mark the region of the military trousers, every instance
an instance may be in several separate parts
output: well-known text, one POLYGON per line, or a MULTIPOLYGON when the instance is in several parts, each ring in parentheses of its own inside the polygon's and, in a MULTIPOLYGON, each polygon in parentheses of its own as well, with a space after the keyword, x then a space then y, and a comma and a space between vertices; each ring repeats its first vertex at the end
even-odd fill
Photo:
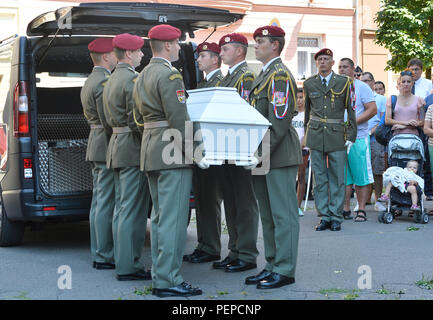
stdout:
POLYGON ((240 259, 246 262, 255 263, 258 255, 257 245, 258 227, 259 214, 257 201, 254 189, 251 171, 239 166, 232 164, 225 164, 220 169, 219 182, 221 186, 224 202, 225 215, 229 237, 228 250, 229 248, 229 257, 233 259, 240 259))
POLYGON ((125 275, 134 273, 143 268, 143 264, 139 261, 144 247, 146 232, 148 208, 150 204, 150 195, 146 175, 137 167, 114 168, 114 174, 116 199, 116 203, 113 222, 114 251, 116 271, 117 275, 125 275))
POLYGON ((345 181, 344 170, 347 158, 347 150, 329 152, 327 153, 316 150, 311 150, 311 159, 310 157, 314 178, 314 196, 316 209, 319 217, 323 220, 329 222, 333 221, 342 222, 344 217, 342 216, 345 196, 345 181))
POLYGON ((93 179, 93 190, 91 207, 89 217, 91 250, 92 260, 101 263, 114 263, 112 223, 114 207, 115 203, 114 198, 114 174, 112 169, 106 169, 106 162, 91 162, 93 179))
POLYGON ((296 179, 298 166, 285 167, 272 169, 265 175, 257 175, 253 176, 255 191, 258 199, 260 215, 262 224, 266 264, 265 269, 271 272, 275 272, 290 277, 294 277, 296 268, 299 236, 299 220, 296 189, 296 179))
POLYGON ((153 288, 164 289, 180 285, 184 281, 180 273, 180 269, 182 264, 183 253, 185 248, 188 222, 189 204, 189 197, 192 186, 192 168, 178 168, 155 171, 148 171, 147 174, 153 206, 151 221, 152 283, 153 288))
POLYGON ((211 255, 220 255, 221 249, 221 243, 220 239, 221 233, 221 210, 222 196, 218 182, 218 172, 219 166, 211 166, 207 169, 203 170, 195 166, 193 170, 193 187, 196 205, 197 235, 198 244, 197 249, 201 250, 211 255))

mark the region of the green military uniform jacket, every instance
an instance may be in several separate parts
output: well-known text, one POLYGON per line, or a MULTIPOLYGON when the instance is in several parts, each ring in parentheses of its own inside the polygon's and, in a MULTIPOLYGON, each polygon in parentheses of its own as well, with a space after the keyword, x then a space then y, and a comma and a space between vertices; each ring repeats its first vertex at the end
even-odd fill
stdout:
POLYGON ((248 97, 250 93, 252 84, 256 77, 253 71, 251 70, 246 62, 241 63, 231 74, 228 72, 221 82, 220 87, 231 87, 236 88, 241 97, 248 102, 248 97))
POLYGON ((118 168, 139 166, 140 162, 141 133, 134 120, 133 108, 135 104, 132 94, 135 81, 138 74, 129 64, 119 63, 112 75, 106 84, 103 95, 104 99, 104 112, 108 123, 112 128, 117 127, 126 127, 130 129, 130 132, 124 133, 113 133, 108 146, 107 155, 107 168, 118 168))
MULTIPOLYGON (((281 58, 277 58, 256 78, 252 86, 249 98, 251 105, 273 124, 269 129, 270 137, 270 169, 298 165, 302 162, 302 157, 299 139, 296 131, 291 124, 296 110, 296 95, 297 89, 295 79, 287 67, 282 62, 281 58)), ((259 148, 259 152, 263 160, 267 158, 267 151, 262 142, 259 148)))
POLYGON ((211 77, 209 80, 204 79, 197 85, 197 89, 204 88, 219 87, 224 77, 220 69, 218 69, 211 77))
POLYGON ((312 76, 304 82, 305 116, 304 121, 305 131, 305 145, 311 149, 325 152, 340 151, 345 149, 345 143, 347 140, 355 142, 357 133, 356 114, 352 104, 355 94, 353 84, 353 80, 347 77, 333 73, 327 87, 323 86, 319 75, 312 76), (347 122, 343 123, 345 109, 347 112, 347 122))
POLYGON ((90 130, 86 154, 86 161, 101 162, 106 162, 106 155, 108 143, 112 132, 111 128, 107 123, 104 113, 103 106, 103 93, 104 87, 111 74, 110 71, 102 67, 94 67, 92 71, 81 90, 80 96, 84 114, 90 126, 95 125, 104 127, 90 130))
POLYGON ((168 126, 154 128, 148 129, 144 128, 142 142, 140 166, 141 170, 151 171, 189 167, 193 164, 193 141, 192 122, 191 125, 191 132, 186 136, 186 122, 191 122, 187 112, 186 101, 186 91, 184 85, 182 76, 176 68, 172 67, 167 60, 160 58, 152 58, 148 65, 145 67, 138 77, 134 89, 134 98, 136 102, 137 113, 142 116, 145 125, 160 121, 168 121, 168 126), (172 135, 169 129, 177 129, 173 134, 176 138, 170 137, 172 135))

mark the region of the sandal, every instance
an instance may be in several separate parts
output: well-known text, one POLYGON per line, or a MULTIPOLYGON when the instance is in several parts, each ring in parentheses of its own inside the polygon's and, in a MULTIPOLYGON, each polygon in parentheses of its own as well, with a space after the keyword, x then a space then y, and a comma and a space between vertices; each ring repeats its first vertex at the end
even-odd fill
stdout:
POLYGON ((367 215, 365 211, 363 210, 358 210, 357 212, 356 210, 355 222, 363 222, 367 221, 367 215), (361 219, 362 220, 357 220, 357 218, 361 219), (363 213, 361 216, 360 213, 363 213))
POLYGON ((343 209, 343 218, 346 220, 354 219, 353 218, 351 215, 351 211, 350 210, 348 211, 344 211, 343 209))

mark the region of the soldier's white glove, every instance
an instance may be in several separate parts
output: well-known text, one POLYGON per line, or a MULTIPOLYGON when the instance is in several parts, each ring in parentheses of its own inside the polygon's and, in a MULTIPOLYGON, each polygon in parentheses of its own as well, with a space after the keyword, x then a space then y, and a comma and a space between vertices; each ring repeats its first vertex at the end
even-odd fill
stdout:
POLYGON ((249 162, 251 163, 245 166, 244 165, 244 169, 248 170, 252 170, 252 169, 256 168, 256 167, 258 164, 258 159, 256 157, 252 157, 251 161, 249 162))
POLYGON ((205 170, 203 169, 208 169, 210 166, 209 162, 208 162, 203 158, 198 162, 196 162, 196 163, 199 168, 205 170))
POLYGON ((347 154, 349 154, 350 150, 351 146, 352 148, 353 142, 349 141, 347 141, 346 140, 345 147, 347 147, 347 154))

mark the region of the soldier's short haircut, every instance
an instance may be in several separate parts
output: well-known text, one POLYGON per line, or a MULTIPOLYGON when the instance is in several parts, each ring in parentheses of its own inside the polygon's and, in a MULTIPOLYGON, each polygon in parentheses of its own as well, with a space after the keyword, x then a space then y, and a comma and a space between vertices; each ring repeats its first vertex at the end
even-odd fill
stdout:
POLYGON ((414 58, 410 60, 409 61, 407 65, 407 68, 409 68, 414 65, 419 66, 422 70, 423 68, 423 63, 420 59, 416 58, 414 58))
POLYGON ((270 42, 272 43, 276 41, 278 42, 279 46, 278 53, 281 54, 281 52, 282 52, 285 45, 285 38, 283 37, 269 37, 270 42))
POLYGON ((217 63, 218 67, 221 67, 222 61, 221 57, 216 52, 208 51, 210 53, 211 57, 216 57, 218 58, 218 62, 217 63))
POLYGON ((347 61, 353 69, 354 67, 355 69, 355 65, 353 60, 349 58, 345 57, 346 58, 343 58, 339 61, 347 61))
POLYGON ((103 53, 90 52, 90 56, 93 63, 94 64, 99 63, 101 62, 103 53))
POLYGON ((150 39, 149 42, 152 52, 158 52, 158 53, 162 51, 164 47, 164 42, 166 42, 167 41, 163 41, 155 39, 150 39))
POLYGON ((373 74, 370 72, 364 72, 363 71, 362 76, 367 76, 371 79, 369 80, 375 81, 373 74))
POLYGON ((234 48, 241 48, 243 53, 243 57, 245 58, 247 54, 247 51, 248 47, 240 43, 230 43, 236 47, 234 48))
POLYGON ((118 60, 121 60, 125 58, 125 56, 126 50, 115 47, 114 46, 113 50, 118 60))

